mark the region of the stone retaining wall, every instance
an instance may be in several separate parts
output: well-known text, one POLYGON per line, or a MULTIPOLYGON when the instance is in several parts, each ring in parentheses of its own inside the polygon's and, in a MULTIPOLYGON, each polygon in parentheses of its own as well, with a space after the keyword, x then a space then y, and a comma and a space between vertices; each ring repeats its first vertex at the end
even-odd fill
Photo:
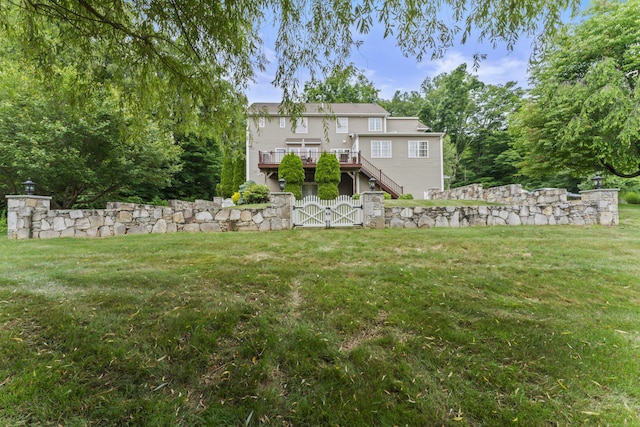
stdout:
POLYGON ((8 238, 13 239, 38 239, 62 237, 103 237, 132 234, 184 232, 266 231, 287 229, 291 228, 291 198, 289 194, 276 193, 272 194, 270 206, 264 209, 222 208, 222 198, 216 198, 212 201, 199 200, 192 202, 172 200, 167 207, 126 203, 108 203, 106 209, 84 210, 50 210, 50 198, 38 196, 8 196, 8 238))
POLYGON ((504 225, 554 225, 558 224, 575 225, 618 225, 618 189, 599 189, 580 192, 580 200, 568 200, 568 192, 564 189, 542 189, 527 191, 517 184, 483 189, 481 183, 444 191, 432 190, 425 192, 425 198, 436 200, 475 200, 492 203, 499 203, 503 206, 436 207, 420 208, 385 208, 385 225, 396 228, 481 226, 504 225))
POLYGON ((425 199, 434 200, 478 200, 492 203, 507 204, 522 204, 531 205, 546 204, 563 203, 568 200, 568 193, 566 189, 554 188, 547 188, 530 191, 524 190, 520 184, 514 184, 484 189, 482 184, 474 184, 443 191, 435 190, 429 190, 424 193, 425 199))
MULTIPOLYGON (((50 210, 50 198, 41 196, 8 196, 8 239, 38 239, 62 237, 101 237, 148 233, 254 231, 280 230, 294 228, 292 223, 294 200, 292 193, 273 192, 270 196, 270 205, 263 209, 235 207, 223 209, 221 197, 210 201, 198 200, 194 202, 171 201, 167 207, 124 203, 109 203, 106 209, 82 210, 50 210)), ((415 228, 509 225, 618 225, 618 189, 601 189, 582 192, 580 200, 568 200, 566 189, 544 189, 527 192, 517 184, 484 190, 480 184, 441 192, 425 192, 432 199, 477 200, 502 204, 497 206, 395 207, 385 207, 383 192, 362 192, 363 228, 415 228)))

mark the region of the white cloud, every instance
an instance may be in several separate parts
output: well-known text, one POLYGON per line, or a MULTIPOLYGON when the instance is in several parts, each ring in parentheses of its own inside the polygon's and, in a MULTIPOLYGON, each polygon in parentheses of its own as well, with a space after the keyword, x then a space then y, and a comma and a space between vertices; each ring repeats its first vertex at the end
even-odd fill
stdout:
POLYGON ((519 86, 525 87, 527 83, 527 73, 528 61, 514 55, 500 56, 490 53, 487 55, 487 59, 481 61, 477 70, 473 69, 474 64, 473 55, 466 55, 459 51, 450 51, 441 59, 421 64, 420 68, 427 72, 431 78, 443 73, 449 73, 463 63, 467 63, 467 71, 472 74, 477 76, 479 80, 487 84, 504 84, 510 81, 517 81, 519 86))

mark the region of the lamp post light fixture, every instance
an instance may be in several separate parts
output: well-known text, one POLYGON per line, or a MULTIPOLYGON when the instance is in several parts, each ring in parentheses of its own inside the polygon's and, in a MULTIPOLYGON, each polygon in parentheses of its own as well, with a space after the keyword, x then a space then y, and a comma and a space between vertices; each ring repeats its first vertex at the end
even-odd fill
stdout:
POLYGON ((602 177, 598 174, 597 174, 591 179, 593 180, 594 188, 596 189, 600 189, 602 182, 602 177))
POLYGON ((26 195, 33 195, 35 191, 36 183, 32 181, 31 180, 29 177, 27 181, 21 183, 24 187, 24 188, 26 195))
POLYGON ((376 184, 377 181, 376 180, 374 177, 371 177, 368 182, 369 182, 369 187, 371 191, 374 191, 376 184))
POLYGON ((283 191, 285 187, 286 181, 284 178, 280 178, 278 181, 280 190, 283 191))

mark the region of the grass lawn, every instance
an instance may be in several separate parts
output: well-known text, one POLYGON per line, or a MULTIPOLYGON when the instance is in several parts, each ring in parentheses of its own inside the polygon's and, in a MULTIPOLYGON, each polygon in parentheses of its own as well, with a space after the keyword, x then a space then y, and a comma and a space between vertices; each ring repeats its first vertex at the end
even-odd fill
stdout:
POLYGON ((439 425, 465 426, 640 425, 640 206, 622 205, 620 227, 530 226, 451 229, 302 230, 262 233, 139 235, 102 239, 0 240, 0 425, 288 426, 439 425))

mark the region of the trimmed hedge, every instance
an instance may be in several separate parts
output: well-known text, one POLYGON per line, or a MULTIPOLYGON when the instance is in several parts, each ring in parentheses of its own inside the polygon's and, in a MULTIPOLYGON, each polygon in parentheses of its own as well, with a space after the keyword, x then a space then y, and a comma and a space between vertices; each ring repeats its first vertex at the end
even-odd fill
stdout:
POLYGON ((318 185, 318 197, 322 200, 332 200, 338 197, 339 193, 338 185, 340 184, 341 176, 340 165, 336 156, 330 153, 323 152, 318 161, 314 178, 318 185))
POLYGON ((280 163, 278 170, 278 179, 283 178, 286 180, 284 191, 293 193, 296 199, 302 199, 302 188, 305 178, 305 174, 302 162, 299 156, 292 152, 285 155, 280 163))

